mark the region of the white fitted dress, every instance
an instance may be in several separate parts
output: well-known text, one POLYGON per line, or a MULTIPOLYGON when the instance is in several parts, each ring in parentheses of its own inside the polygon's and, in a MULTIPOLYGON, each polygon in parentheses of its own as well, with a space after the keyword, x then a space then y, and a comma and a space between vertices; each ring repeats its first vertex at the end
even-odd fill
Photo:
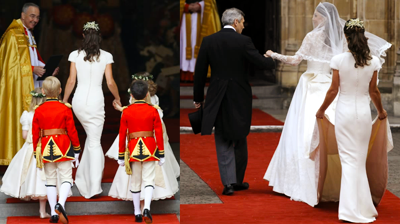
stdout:
POLYGON ((339 207, 339 219, 357 223, 364 223, 373 222, 378 214, 373 204, 372 198, 366 171, 366 162, 371 134, 372 124, 369 95, 369 85, 374 72, 379 70, 381 66, 378 58, 373 56, 369 66, 354 68, 355 61, 353 55, 349 52, 345 52, 332 58, 331 65, 332 69, 339 70, 340 90, 336 111, 335 126, 335 131, 342 170, 339 207))
POLYGON ((72 102, 72 108, 76 116, 82 125, 85 131, 87 136, 80 163, 76 174, 75 183, 81 195, 86 198, 90 198, 102 192, 101 183, 104 166, 104 155, 101 144, 101 137, 103 129, 105 117, 104 104, 104 97, 102 89, 102 84, 105 71, 106 65, 114 62, 111 54, 105 51, 101 50, 99 60, 94 62, 84 61, 85 51, 73 51, 69 56, 68 60, 76 64, 77 76, 78 84, 72 102))

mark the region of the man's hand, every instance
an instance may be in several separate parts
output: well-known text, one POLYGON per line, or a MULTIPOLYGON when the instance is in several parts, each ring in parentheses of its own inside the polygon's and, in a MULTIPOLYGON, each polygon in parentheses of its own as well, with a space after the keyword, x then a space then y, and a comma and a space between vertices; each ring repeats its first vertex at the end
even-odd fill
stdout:
POLYGON ((271 56, 274 52, 270 50, 269 49, 266 53, 266 54, 263 55, 266 57, 271 57, 271 56))
POLYGON ((53 76, 54 76, 58 75, 59 71, 59 67, 57 67, 54 71, 52 75, 53 76))
POLYGON ((165 163, 165 158, 163 157, 162 159, 161 157, 158 163, 160 167, 161 166, 165 163))
POLYGON ((192 13, 201 12, 201 5, 198 3, 191 3, 188 8, 188 10, 192 13))
POLYGON ((118 161, 117 161, 120 166, 124 166, 125 165, 125 161, 123 160, 118 159, 118 161))
POLYGON ((197 109, 201 107, 202 103, 194 102, 195 108, 197 109))
POLYGON ((45 71, 44 67, 40 66, 34 66, 33 73, 34 73, 40 77, 42 77, 46 70, 45 71))

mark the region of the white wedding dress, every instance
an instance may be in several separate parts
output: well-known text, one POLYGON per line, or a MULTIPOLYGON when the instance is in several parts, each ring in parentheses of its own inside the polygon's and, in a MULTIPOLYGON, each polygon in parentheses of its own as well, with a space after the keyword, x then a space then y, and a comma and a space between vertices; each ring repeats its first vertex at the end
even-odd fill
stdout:
POLYGON ((82 125, 85 131, 87 136, 80 163, 76 174, 75 183, 81 195, 86 198, 90 198, 102 192, 101 183, 104 166, 104 155, 101 144, 101 139, 105 117, 104 104, 104 97, 102 89, 102 84, 106 65, 114 62, 111 54, 100 49, 100 56, 98 62, 96 59, 94 62, 84 61, 85 51, 72 51, 68 60, 76 64, 77 76, 78 84, 72 102, 72 108, 76 116, 82 125))
MULTIPOLYGON (((163 115, 162 110, 158 110, 160 117, 162 121, 163 129, 164 148, 165 154, 165 162, 161 169, 164 179, 165 184, 165 188, 156 185, 152 196, 152 200, 158 200, 172 197, 179 189, 179 185, 177 179, 180 175, 180 168, 171 148, 166 130, 165 125, 162 119, 163 115)), ((126 174, 125 167, 119 165, 116 173, 108 195, 112 197, 124 200, 128 200, 132 201, 132 194, 130 191, 130 182, 131 176, 126 174)), ((119 134, 108 151, 105 155, 112 159, 118 160, 119 148, 119 134)), ((159 98, 155 95, 150 98, 152 105, 159 105, 159 98)), ((144 200, 144 194, 141 194, 139 199, 144 200)), ((144 185, 142 185, 142 190, 144 193, 144 185)))
MULTIPOLYGON (((328 63, 312 61, 307 61, 307 71, 301 76, 292 99, 281 135, 280 141, 266 172, 264 178, 269 181, 269 185, 273 187, 273 191, 287 195, 293 200, 297 201, 301 201, 313 206, 317 204, 315 165, 313 161, 309 159, 309 150, 315 123, 315 115, 324 100, 327 91, 331 84, 331 69, 328 63)), ((333 102, 330 107, 326 110, 326 114, 333 119, 334 117, 334 110, 336 102, 333 102)), ((291 60, 298 60, 296 57, 291 60)), ((285 59, 290 61, 290 58, 285 59)))
POLYGON ((364 223, 373 222, 378 214, 374 206, 367 176, 366 167, 366 162, 370 140, 372 127, 372 122, 370 108, 369 87, 374 71, 379 71, 381 66, 377 57, 373 56, 369 66, 354 68, 355 61, 353 56, 349 51, 332 58, 331 65, 333 69, 339 70, 340 92, 337 105, 336 116, 335 132, 342 170, 339 206, 339 220, 344 220, 357 223, 364 223))

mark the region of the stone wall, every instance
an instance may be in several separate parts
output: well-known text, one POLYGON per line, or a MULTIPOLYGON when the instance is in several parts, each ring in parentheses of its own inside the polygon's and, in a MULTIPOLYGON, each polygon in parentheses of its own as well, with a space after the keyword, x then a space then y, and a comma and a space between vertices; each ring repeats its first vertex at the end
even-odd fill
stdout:
MULTIPOLYGON (((280 44, 281 48, 279 53, 287 55, 294 55, 301 45, 303 39, 308 32, 312 30, 312 16, 317 5, 321 2, 328 2, 332 3, 337 7, 340 17, 346 20, 357 17, 365 22, 366 30, 383 38, 393 45, 387 52, 386 62, 380 72, 380 87, 383 92, 392 93, 393 77, 395 70, 397 55, 396 53, 400 45, 400 0, 332 0, 328 1, 310 0, 281 0, 280 26, 281 28, 281 40, 280 44)), ((300 65, 296 66, 284 65, 281 62, 277 68, 277 78, 280 85, 286 88, 292 88, 296 86, 300 76, 306 69, 306 61, 303 61, 300 65)))

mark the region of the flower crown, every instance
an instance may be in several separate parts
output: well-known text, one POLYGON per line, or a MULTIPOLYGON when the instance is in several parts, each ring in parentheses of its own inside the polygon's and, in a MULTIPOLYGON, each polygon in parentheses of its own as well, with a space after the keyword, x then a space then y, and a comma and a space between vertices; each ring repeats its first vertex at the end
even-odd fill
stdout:
POLYGON ((42 98, 46 96, 45 94, 39 93, 38 93, 33 90, 33 91, 30 92, 30 93, 33 97, 42 98))
MULTIPOLYGON (((132 79, 137 80, 141 80, 146 81, 151 80, 153 79, 153 75, 144 76, 142 75, 134 74, 133 76, 132 74, 132 79)), ((131 92, 130 89, 129 87, 127 92, 129 93, 131 92)))
POLYGON ((83 31, 85 31, 89 29, 93 29, 97 31, 99 31, 99 27, 98 24, 95 23, 95 21, 91 22, 87 22, 84 26, 83 29, 83 31))
POLYGON ((352 28, 354 27, 358 27, 362 29, 364 29, 364 26, 363 21, 359 20, 359 18, 355 18, 357 19, 350 19, 346 24, 346 29, 352 28))
POLYGON ((137 80, 141 80, 146 81, 151 80, 153 79, 153 75, 149 75, 147 76, 135 74, 133 76, 132 74, 132 79, 137 80))

